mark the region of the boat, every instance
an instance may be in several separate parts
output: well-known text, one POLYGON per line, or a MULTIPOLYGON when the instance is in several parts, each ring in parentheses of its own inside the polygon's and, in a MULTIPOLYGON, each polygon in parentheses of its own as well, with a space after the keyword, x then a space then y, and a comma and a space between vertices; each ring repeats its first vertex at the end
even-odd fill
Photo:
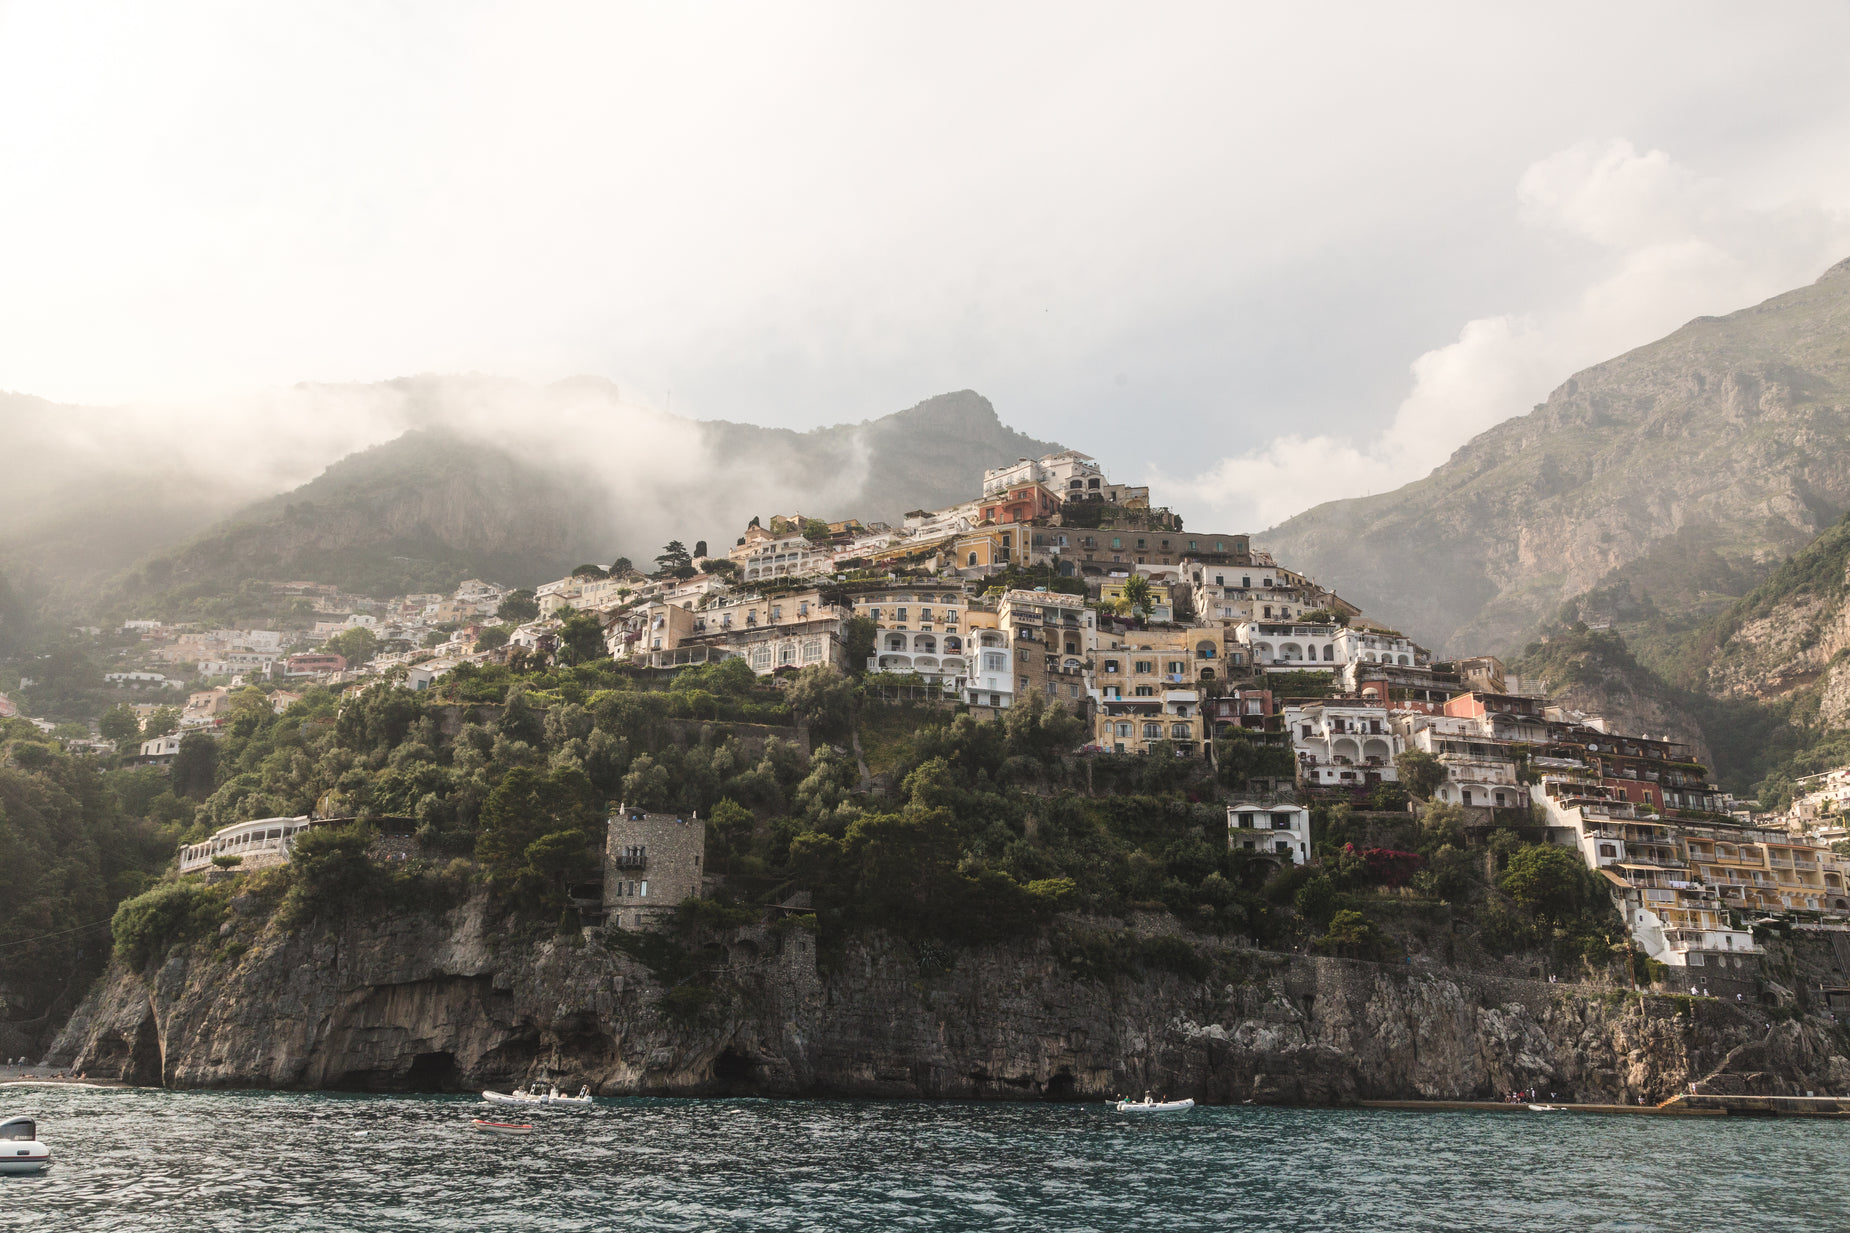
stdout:
POLYGON ((1187 1111, 1196 1105, 1191 1097, 1176 1101, 1154 1101, 1147 1098, 1143 1101, 1119 1100, 1115 1105, 1116 1111, 1124 1113, 1158 1113, 1187 1111))
POLYGON ((472 1119, 472 1124, 475 1129, 486 1132, 504 1134, 531 1134, 535 1128, 530 1124, 518 1124, 493 1122, 480 1119, 472 1119))
POLYGON ((559 1105, 582 1107, 592 1106, 595 1098, 590 1094, 588 1084, 575 1096, 562 1095, 556 1087, 544 1092, 518 1090, 510 1094, 489 1090, 482 1091, 482 1098, 490 1103, 526 1107, 559 1105))
POLYGON ((51 1164, 50 1148, 38 1141, 35 1120, 24 1116, 16 1116, 0 1121, 0 1174, 24 1174, 41 1172, 51 1164))
POLYGON ((1530 1103, 1527 1107, 1532 1111, 1540 1112, 1555 1111, 1566 1111, 1563 1107, 1550 1104, 1540 1104, 1530 1103))

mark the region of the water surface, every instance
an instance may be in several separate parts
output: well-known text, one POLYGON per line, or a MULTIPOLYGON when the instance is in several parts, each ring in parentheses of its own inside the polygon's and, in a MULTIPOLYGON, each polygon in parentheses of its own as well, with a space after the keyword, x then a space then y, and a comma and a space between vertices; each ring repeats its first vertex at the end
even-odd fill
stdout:
POLYGON ((0 1113, 33 1112, 58 1164, 42 1178, 0 1178, 0 1229, 65 1230, 652 1230, 1325 1230, 1677 1230, 1689 1233, 1850 1228, 1845 1195, 1850 1126, 1826 1121, 1228 1108, 1137 1119, 1098 1106, 655 1100, 602 1101, 594 1111, 506 1110, 459 1097, 0 1088, 0 1113), (537 1133, 516 1139, 473 1131, 470 1118, 532 1121, 537 1133))

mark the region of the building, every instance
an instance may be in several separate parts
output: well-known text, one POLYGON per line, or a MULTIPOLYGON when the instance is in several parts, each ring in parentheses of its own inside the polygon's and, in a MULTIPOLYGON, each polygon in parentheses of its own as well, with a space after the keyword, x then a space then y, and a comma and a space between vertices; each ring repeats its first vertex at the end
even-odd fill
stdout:
POLYGON ((280 865, 288 860, 295 837, 310 827, 311 821, 306 815, 292 818, 279 817, 240 822, 221 829, 206 840, 180 849, 177 865, 179 873, 184 874, 211 869, 216 857, 237 857, 237 867, 246 870, 280 865))
POLYGON ((181 739, 180 734, 167 734, 143 741, 140 745, 140 757, 151 764, 164 765, 172 762, 179 751, 181 739))
POLYGON ((330 652, 307 652, 288 656, 284 661, 284 676, 290 677, 315 676, 343 672, 347 667, 347 661, 343 656, 330 652))
POLYGON ((1227 807, 1229 848, 1290 860, 1294 864, 1305 864, 1309 862, 1310 814, 1308 807, 1291 803, 1266 806, 1249 803, 1236 803, 1227 807))
POLYGON ((1036 692, 1077 712, 1083 712, 1088 696, 1088 665, 1097 646, 1097 615, 1076 595, 1044 591, 1008 590, 997 603, 997 621, 1003 644, 1013 651, 1014 692, 1017 700, 1036 692))
POLYGON ((704 823, 696 817, 656 814, 621 806, 608 818, 604 863, 603 904, 609 923, 623 929, 657 928, 679 903, 701 895, 704 863, 704 823))
POLYGON ((972 610, 968 590, 960 580, 938 580, 928 585, 891 585, 860 591, 851 601, 853 615, 870 620, 876 626, 875 650, 866 665, 869 672, 911 673, 952 693, 960 693, 971 676, 972 630, 984 627, 995 629, 995 614, 972 610))
POLYGON ((1306 787, 1326 789, 1362 789, 1399 779, 1394 759, 1403 749, 1403 738, 1392 728, 1386 707, 1357 701, 1333 699, 1284 706, 1284 726, 1290 735, 1298 764, 1298 781, 1306 787))
POLYGON ((1116 753, 1146 753, 1165 741, 1179 754, 1193 754, 1205 745, 1208 720, 1202 715, 1195 663, 1195 631, 1185 627, 1154 627, 1101 636, 1096 656, 1099 711, 1094 723, 1097 743, 1116 753))

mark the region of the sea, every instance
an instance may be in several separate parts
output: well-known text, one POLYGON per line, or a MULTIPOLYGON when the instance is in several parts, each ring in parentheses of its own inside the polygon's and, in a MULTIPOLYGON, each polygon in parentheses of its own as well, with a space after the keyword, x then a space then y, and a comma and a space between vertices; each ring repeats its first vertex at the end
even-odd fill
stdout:
POLYGON ((1557 1113, 1433 1112, 1216 1107, 1163 1116, 1122 1116, 1106 1105, 662 1099, 601 1100, 592 1110, 506 1110, 463 1096, 302 1094, 12 1087, 0 1089, 0 1115, 35 1114, 56 1164, 41 1177, 0 1177, 0 1229, 45 1231, 466 1230, 1062 1230, 1515 1230, 1818 1231, 1850 1228, 1850 1125, 1811 1119, 1674 1118, 1557 1113), (532 1135, 499 1137, 471 1128, 472 1118, 531 1122, 532 1135))

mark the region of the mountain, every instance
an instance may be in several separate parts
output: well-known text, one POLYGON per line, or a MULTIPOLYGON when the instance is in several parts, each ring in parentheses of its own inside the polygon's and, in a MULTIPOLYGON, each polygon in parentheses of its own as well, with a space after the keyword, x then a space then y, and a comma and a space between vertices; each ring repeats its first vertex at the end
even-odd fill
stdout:
POLYGON ((709 451, 719 459, 747 460, 783 481, 805 512, 832 519, 851 516, 897 522, 902 513, 919 508, 939 508, 980 494, 982 470, 1060 450, 1058 443, 1034 439, 1003 425, 989 400, 971 390, 963 390, 930 398, 906 410, 857 425, 839 425, 802 433, 719 421, 701 424, 709 451), (811 510, 801 494, 821 479, 843 473, 859 481, 851 492, 838 494, 827 509, 811 510))
POLYGON ((671 537, 722 552, 751 516, 796 511, 826 518, 898 519, 903 512, 977 495, 983 469, 1060 448, 1004 427, 990 402, 969 390, 942 395, 876 420, 799 432, 734 423, 692 421, 622 408, 608 383, 586 379, 538 388, 484 378, 416 378, 389 384, 426 421, 462 420, 469 429, 423 428, 342 459, 301 488, 256 502, 127 574, 118 592, 123 598, 160 592, 175 600, 225 593, 246 581, 309 579, 372 595, 448 588, 469 575, 527 587, 587 562, 607 563, 622 554, 644 563, 671 537), (469 413, 485 403, 508 409, 513 430, 486 433, 469 413))
POLYGON ((130 576, 128 590, 200 596, 224 591, 249 578, 267 582, 300 579, 331 582, 359 594, 445 589, 474 574, 530 586, 607 553, 595 533, 607 518, 594 491, 495 447, 437 430, 414 430, 392 441, 344 458, 305 486, 247 507, 168 555, 151 560, 130 576))
POLYGON ((1667 337, 1574 375, 1532 412, 1480 434, 1427 477, 1388 493, 1316 506, 1255 539, 1279 558, 1328 582, 1366 610, 1448 652, 1510 649, 1568 602, 1646 607, 1688 629, 1730 608, 1789 554, 1802 548, 1850 508, 1850 260, 1809 285, 1724 317, 1699 317, 1667 337))

